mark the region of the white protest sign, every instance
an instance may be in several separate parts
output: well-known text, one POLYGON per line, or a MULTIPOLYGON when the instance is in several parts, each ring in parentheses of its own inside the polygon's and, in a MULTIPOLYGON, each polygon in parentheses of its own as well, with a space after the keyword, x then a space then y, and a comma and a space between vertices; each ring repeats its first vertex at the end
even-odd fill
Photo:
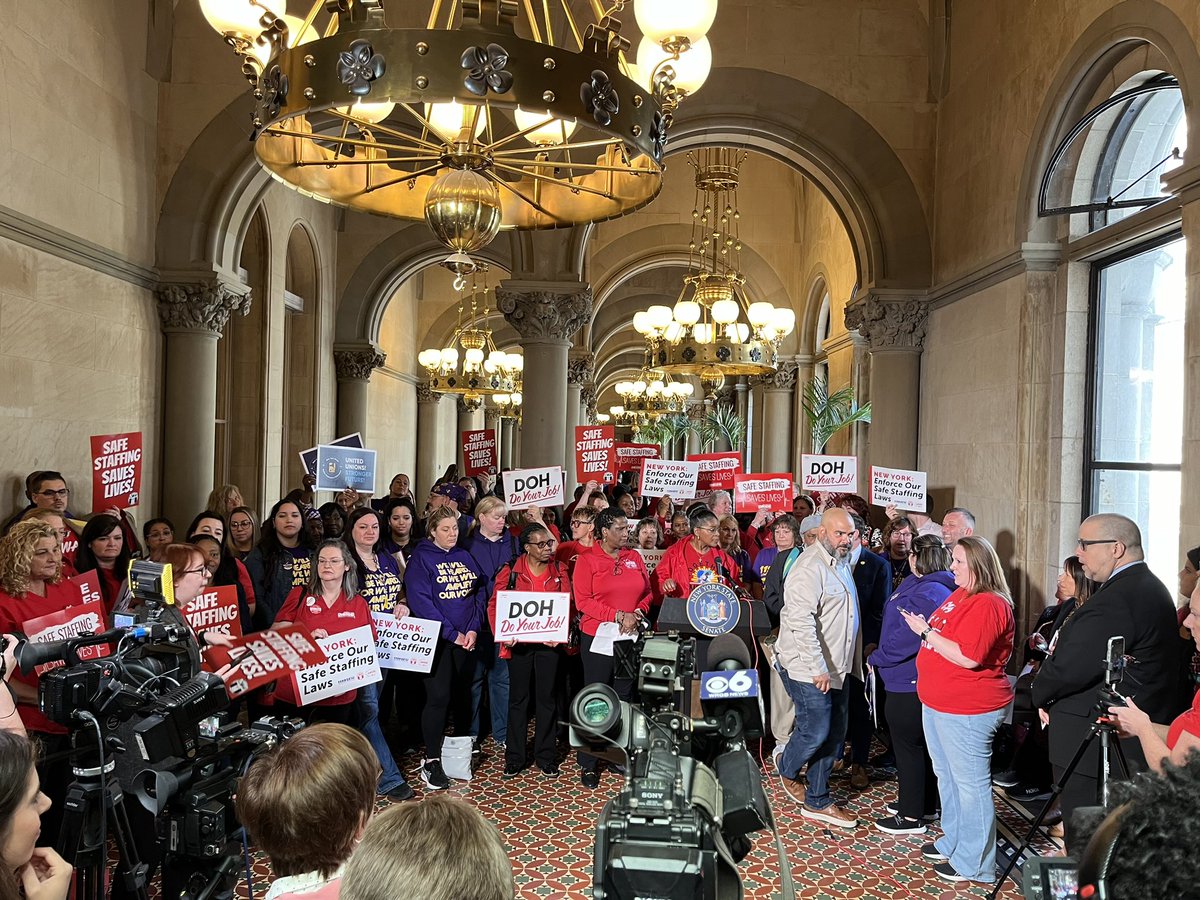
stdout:
POLYGON ((377 656, 381 668, 424 673, 431 672, 441 626, 441 622, 412 617, 398 618, 390 614, 374 613, 373 618, 377 633, 377 656))
POLYGON ((563 474, 561 465, 543 468, 510 470, 503 473, 506 504, 511 509, 520 509, 532 506, 545 507, 557 506, 564 504, 563 474))
POLYGON ((495 639, 500 642, 509 641, 524 643, 566 643, 568 638, 570 607, 570 594, 566 592, 529 592, 500 590, 496 596, 496 624, 495 639))
POLYGON ((686 500, 695 497, 700 464, 698 461, 673 461, 646 459, 643 464, 640 489, 643 496, 654 498, 666 496, 674 500, 686 500))
POLYGON ((923 511, 926 507, 927 477, 926 472, 898 469, 887 469, 876 466, 871 466, 871 504, 879 506, 894 504, 901 509, 923 511))
POLYGON ((361 626, 351 630, 315 640, 328 659, 325 663, 301 670, 294 676, 301 705, 308 705, 380 681, 382 677, 376 655, 375 641, 370 626, 361 626))
POLYGON ((638 548, 638 552, 642 557, 649 574, 653 575, 657 566, 665 554, 666 549, 646 549, 638 548))
POLYGON ((802 454, 802 469, 801 486, 803 490, 814 490, 847 493, 856 493, 858 477, 857 468, 857 457, 850 456, 802 454))

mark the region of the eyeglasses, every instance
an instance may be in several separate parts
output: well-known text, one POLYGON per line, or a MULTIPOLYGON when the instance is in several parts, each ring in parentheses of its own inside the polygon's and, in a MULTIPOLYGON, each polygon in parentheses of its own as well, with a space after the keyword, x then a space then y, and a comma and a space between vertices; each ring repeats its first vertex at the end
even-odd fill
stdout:
POLYGON ((181 572, 182 575, 195 574, 201 574, 207 577, 211 577, 211 574, 207 568, 208 567, 201 566, 201 567, 190 569, 186 569, 181 572))
POLYGON ((702 531, 712 533, 719 532, 719 526, 708 526, 706 527, 699 527, 694 530, 698 531, 702 531))
POLYGON ((592 523, 587 520, 572 520, 570 524, 573 526, 581 526, 586 525, 590 526, 592 523))
POLYGON ((63 489, 51 490, 50 489, 37 492, 37 495, 48 499, 51 498, 65 498, 69 496, 70 490, 66 488, 63 489))
POLYGON ((1101 539, 1091 540, 1079 539, 1077 542, 1077 546, 1081 549, 1085 549, 1093 545, 1104 544, 1113 544, 1121 542, 1115 539, 1101 539))
POLYGON ((527 543, 526 547, 535 547, 539 549, 545 549, 553 546, 555 542, 552 540, 538 541, 531 541, 527 543))

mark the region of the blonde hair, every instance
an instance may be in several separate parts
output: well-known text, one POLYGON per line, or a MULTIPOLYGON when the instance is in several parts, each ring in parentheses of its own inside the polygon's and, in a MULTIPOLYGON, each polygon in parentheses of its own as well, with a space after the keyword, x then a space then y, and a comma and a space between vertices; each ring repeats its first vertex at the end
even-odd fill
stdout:
POLYGON ((446 519, 458 520, 457 507, 443 506, 436 509, 430 513, 426 521, 426 532, 431 538, 433 532, 439 523, 446 519))
POLYGON ((725 526, 729 523, 732 523, 734 535, 731 549, 725 552, 739 553, 742 549, 740 539, 740 529, 737 521, 735 517, 731 515, 723 516, 719 521, 719 526, 725 526))
POLYGON ((475 807, 458 798, 442 795, 427 796, 419 802, 394 806, 374 818, 365 831, 360 844, 348 863, 340 887, 341 900, 391 900, 400 893, 412 900, 513 900, 515 893, 512 869, 498 831, 475 807))
POLYGON ((1012 596, 998 556, 990 543, 984 538, 977 536, 967 536, 959 539, 957 546, 962 548, 967 567, 973 579, 973 585, 969 594, 992 593, 1000 596, 1012 604, 1012 596))
POLYGON ((206 507, 206 511, 219 514, 223 519, 229 514, 231 502, 236 495, 237 501, 232 507, 238 507, 244 505, 244 499, 241 491, 236 485, 226 484, 214 489, 209 495, 206 507))
POLYGON ((479 501, 474 510, 474 516, 476 521, 483 515, 489 514, 493 512, 497 509, 503 509, 506 503, 500 498, 493 496, 486 496, 479 501))
MULTIPOLYGON (((30 566, 36 544, 44 538, 52 538, 57 546, 61 547, 60 535, 56 529, 42 521, 31 520, 16 523, 0 542, 0 588, 12 596, 18 596, 27 592, 30 585, 30 566)), ((56 584, 62 580, 62 564, 60 559, 55 574, 49 581, 56 584)))

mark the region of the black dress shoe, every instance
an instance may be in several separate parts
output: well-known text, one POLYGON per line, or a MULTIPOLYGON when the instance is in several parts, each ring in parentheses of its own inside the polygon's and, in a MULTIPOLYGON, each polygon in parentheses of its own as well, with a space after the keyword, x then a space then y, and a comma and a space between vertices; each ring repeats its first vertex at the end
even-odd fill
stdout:
POLYGON ((599 788, 600 778, 598 771, 587 771, 581 771, 580 781, 584 788, 593 789, 599 788))

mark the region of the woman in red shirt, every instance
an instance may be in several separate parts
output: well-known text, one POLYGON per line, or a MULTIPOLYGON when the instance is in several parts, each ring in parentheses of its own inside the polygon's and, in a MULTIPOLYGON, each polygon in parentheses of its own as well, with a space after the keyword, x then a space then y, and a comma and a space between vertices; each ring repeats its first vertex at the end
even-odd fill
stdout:
POLYGON ((82 532, 76 558, 76 570, 81 574, 93 570, 97 573, 106 612, 111 614, 123 594, 132 553, 126 542, 120 519, 105 512, 96 515, 88 521, 82 532))
MULTIPOLYGON (((345 545, 340 540, 325 540, 318 549, 315 561, 315 574, 307 586, 292 588, 274 620, 275 624, 294 623, 306 625, 315 638, 324 638, 365 626, 370 626, 374 637, 374 627, 368 603, 358 593, 355 565, 345 545)), ((298 716, 309 722, 328 721, 348 724, 358 689, 323 699, 304 707, 299 707, 299 699, 291 679, 283 679, 277 685, 275 694, 277 715, 298 716)))
MULTIPOLYGON (((598 630, 603 623, 615 623, 622 635, 634 635, 649 611, 652 597, 650 578, 640 554, 634 549, 625 548, 628 521, 618 508, 609 508, 597 515, 594 524, 595 544, 577 557, 572 578, 577 609, 581 612, 581 655, 585 684, 600 683, 611 684, 622 699, 631 700, 633 685, 629 679, 613 680, 614 659, 612 655, 594 652, 592 648, 598 630)), ((580 753, 581 783, 592 790, 599 786, 598 759, 588 754, 580 753)))
POLYGON ((558 545, 554 553, 555 560, 567 566, 569 575, 573 573, 576 559, 595 544, 594 523, 597 511, 587 506, 579 506, 572 512, 569 522, 571 539, 558 545))
POLYGON ((656 568, 655 575, 662 597, 687 597, 696 585, 704 583, 721 583, 737 588, 741 587, 739 567, 732 557, 720 548, 719 518, 710 510, 702 509, 690 517, 691 536, 672 545, 666 552, 656 568))
POLYGON ((905 622, 923 641, 917 657, 917 692, 923 707, 924 731, 939 789, 944 837, 922 849, 926 857, 938 861, 933 871, 947 881, 995 882, 996 828, 990 773, 992 739, 1013 699, 1013 689, 1004 670, 1013 648, 1014 620, 1009 590, 996 552, 984 538, 971 536, 960 539, 952 551, 951 571, 957 588, 927 620, 922 616, 900 609, 905 622))

